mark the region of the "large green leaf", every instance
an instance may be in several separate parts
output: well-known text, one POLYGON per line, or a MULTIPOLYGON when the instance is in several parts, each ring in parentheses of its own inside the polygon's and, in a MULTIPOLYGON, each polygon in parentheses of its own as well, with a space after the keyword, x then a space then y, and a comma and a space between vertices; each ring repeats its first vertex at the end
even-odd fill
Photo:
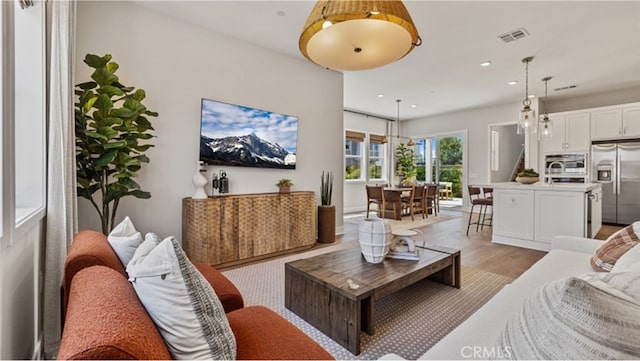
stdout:
POLYGON ((83 90, 87 90, 95 88, 97 85, 95 82, 91 81, 89 82, 81 83, 75 86, 83 90))
POLYGON ((108 71, 107 69, 103 68, 97 68, 91 76, 92 79, 101 86, 110 85, 111 85, 116 82, 117 82, 118 78, 116 75, 108 71))
POLYGON ((114 62, 110 62, 106 64, 106 70, 112 73, 114 73, 119 69, 119 65, 116 63, 114 62))
POLYGON ((137 89, 133 95, 132 94, 133 99, 137 100, 138 101, 142 101, 146 96, 146 94, 144 90, 142 89, 137 89))
POLYGON ((144 114, 151 116, 157 117, 159 114, 159 113, 147 110, 147 111, 144 112, 144 114))
POLYGON ((100 94, 98 97, 97 101, 95 101, 94 107, 101 110, 105 115, 109 113, 109 111, 113 108, 113 104, 109 96, 105 94, 100 94))
POLYGON ((115 130, 110 127, 106 126, 102 127, 99 127, 97 130, 99 133, 103 135, 109 140, 113 139, 117 137, 119 133, 115 130))
POLYGON ((141 113, 145 111, 146 107, 142 105, 139 101, 130 98, 125 101, 123 105, 124 105, 124 107, 129 109, 137 113, 141 113))
POLYGON ((114 108, 110 110, 110 115, 115 117, 126 118, 130 118, 136 115, 136 112, 130 109, 126 108, 114 108))
POLYGON ((105 66, 111 58, 111 55, 108 54, 103 57, 100 57, 96 55, 92 54, 87 54, 85 57, 84 62, 88 65, 93 68, 101 68, 105 66))
POLYGON ((106 141, 108 141, 108 138, 102 134, 101 134, 96 131, 90 131, 88 130, 83 133, 89 137, 96 139, 100 139, 106 141))
POLYGON ((99 157, 95 164, 99 167, 105 167, 114 160, 118 152, 114 149, 112 149, 99 157))
POLYGON ((125 94, 120 88, 110 85, 105 85, 96 90, 98 91, 97 92, 101 94, 105 94, 109 96, 110 97, 117 96, 121 96, 125 94))
MULTIPOLYGON (((154 147, 154 145, 148 144, 146 144, 142 145, 137 145, 132 148, 139 152, 143 152, 147 150, 152 147, 154 147)), ((148 162, 148 158, 146 157, 144 158, 147 158, 147 162, 148 162)))
POLYGON ((104 145, 104 148, 107 149, 118 148, 118 149, 123 147, 126 146, 126 141, 117 141, 113 142, 110 142, 104 145))
POLYGON ((119 184, 129 189, 138 189, 140 188, 139 184, 134 181, 130 178, 121 178, 123 179, 119 179, 119 184))
POLYGON ((142 199, 147 199, 151 198, 151 193, 149 192, 139 190, 135 190, 131 192, 129 192, 129 195, 131 195, 137 198, 142 199))
POLYGON ((93 97, 89 99, 88 99, 86 103, 84 105, 83 109, 85 113, 88 113, 97 101, 98 97, 93 97))

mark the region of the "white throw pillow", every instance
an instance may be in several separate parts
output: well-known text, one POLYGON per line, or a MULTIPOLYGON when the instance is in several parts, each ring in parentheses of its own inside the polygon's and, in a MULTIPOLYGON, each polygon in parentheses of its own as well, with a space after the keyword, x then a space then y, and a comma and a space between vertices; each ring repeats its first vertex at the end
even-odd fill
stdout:
POLYGON ((620 257, 613 267, 611 272, 636 272, 640 273, 640 246, 637 245, 633 247, 620 257))
POLYGON ((123 265, 126 268, 138 247, 143 242, 141 233, 136 230, 130 218, 128 216, 111 231, 107 238, 109 243, 123 265))
POLYGON ((173 358, 178 359, 236 359, 236 342, 222 305, 209 283, 191 263, 174 237, 169 237, 157 244, 158 237, 148 233, 143 243, 138 249, 127 268, 129 278, 139 298, 163 337, 173 358))

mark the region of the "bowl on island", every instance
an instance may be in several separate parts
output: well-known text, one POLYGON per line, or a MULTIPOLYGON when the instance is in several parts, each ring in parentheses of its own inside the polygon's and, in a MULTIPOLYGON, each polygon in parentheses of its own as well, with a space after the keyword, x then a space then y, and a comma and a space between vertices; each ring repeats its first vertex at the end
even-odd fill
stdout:
POLYGON ((520 176, 516 177, 516 182, 523 184, 531 184, 535 183, 539 181, 539 175, 538 177, 522 176, 523 177, 520 176))

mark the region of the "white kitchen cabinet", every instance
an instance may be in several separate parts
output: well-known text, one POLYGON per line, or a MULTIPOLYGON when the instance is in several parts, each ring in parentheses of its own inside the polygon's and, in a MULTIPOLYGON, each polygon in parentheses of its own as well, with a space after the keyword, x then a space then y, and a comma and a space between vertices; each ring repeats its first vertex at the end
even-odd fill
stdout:
POLYGON ((550 185, 540 183, 525 185, 512 182, 499 182, 490 184, 494 191, 493 218, 493 229, 492 242, 502 244, 546 251, 551 249, 552 240, 555 236, 562 235, 584 237, 595 235, 601 226, 601 184, 597 183, 554 184, 550 185), (590 191, 594 197, 592 200, 590 214, 586 201, 590 191), (592 230, 589 234, 589 220, 590 218, 592 230))
POLYGON ((591 112, 591 138, 594 140, 616 138, 622 136, 623 131, 622 122, 623 113, 621 108, 617 109, 612 109, 595 111, 591 112))
POLYGON ((633 107, 623 108, 623 113, 622 117, 623 121, 623 137, 636 137, 640 136, 640 106, 633 107))
POLYGON ((494 193, 494 204, 493 209, 494 215, 493 232, 494 236, 502 236, 511 238, 526 239, 534 239, 534 227, 533 223, 534 215, 534 194, 533 190, 508 190, 506 189, 499 192, 494 193))
POLYGON ((589 122, 590 116, 589 112, 582 112, 580 113, 558 114, 551 114, 549 117, 552 123, 552 135, 551 139, 543 139, 541 142, 541 147, 543 154, 547 153, 570 152, 587 152, 590 148, 590 129, 589 122))
POLYGON ((591 140, 606 140, 640 136, 640 106, 635 106, 610 108, 591 112, 591 140))
POLYGON ((558 235, 569 235, 584 236, 586 216, 585 218, 585 193, 581 192, 536 191, 535 194, 535 241, 550 244, 552 239, 558 235))

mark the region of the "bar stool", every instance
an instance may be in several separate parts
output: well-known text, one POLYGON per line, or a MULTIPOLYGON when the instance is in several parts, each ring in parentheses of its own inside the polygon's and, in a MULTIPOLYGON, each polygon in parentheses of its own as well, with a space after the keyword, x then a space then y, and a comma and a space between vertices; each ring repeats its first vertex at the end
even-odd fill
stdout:
POLYGON ((493 188, 491 187, 482 187, 482 192, 485 199, 487 199, 491 200, 491 204, 484 207, 483 220, 480 228, 482 231, 483 227, 483 226, 487 226, 491 227, 492 225, 492 218, 493 210, 491 213, 491 217, 488 219, 489 223, 487 224, 485 220, 486 215, 486 211, 489 206, 493 207, 493 188))
POLYGON ((470 212, 467 231, 467 237, 471 225, 474 224, 476 225, 476 233, 480 228, 480 226, 484 226, 485 224, 486 207, 493 205, 493 198, 484 198, 479 195, 483 192, 480 187, 468 186, 469 195, 472 207, 470 212), (480 205, 480 210, 476 222, 472 222, 473 210, 476 205, 480 205))

